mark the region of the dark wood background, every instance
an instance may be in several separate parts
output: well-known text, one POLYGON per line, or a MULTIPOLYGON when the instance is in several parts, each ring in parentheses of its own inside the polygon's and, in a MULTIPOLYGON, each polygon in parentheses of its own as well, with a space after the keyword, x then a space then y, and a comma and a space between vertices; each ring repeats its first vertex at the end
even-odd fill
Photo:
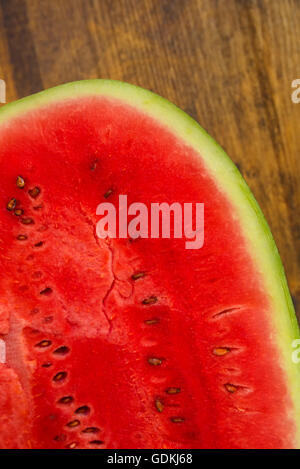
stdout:
POLYGON ((300 0, 0 0, 0 77, 7 82, 7 100, 10 101, 64 82, 97 77, 119 79, 151 89, 175 103, 199 121, 225 149, 240 169, 260 204, 270 225, 281 254, 296 307, 300 315, 300 184, 300 135, 299 128, 300 106, 291 102, 291 81, 300 77, 300 0))

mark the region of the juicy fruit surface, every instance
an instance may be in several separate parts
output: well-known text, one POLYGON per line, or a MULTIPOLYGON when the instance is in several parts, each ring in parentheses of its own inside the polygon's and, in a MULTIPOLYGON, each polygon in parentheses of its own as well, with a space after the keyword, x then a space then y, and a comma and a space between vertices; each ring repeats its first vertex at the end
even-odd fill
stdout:
POLYGON ((0 128, 0 261, 1 265, 0 294, 0 336, 6 343, 7 361, 0 365, 0 448, 209 448, 293 447, 294 424, 291 415, 292 406, 273 330, 269 298, 264 289, 262 279, 253 262, 233 209, 194 151, 148 116, 117 100, 96 96, 66 100, 13 119, 0 128), (128 203, 142 202, 149 206, 151 202, 205 202, 205 243, 201 250, 185 250, 185 239, 99 240, 95 234, 97 205, 105 200, 118 205, 118 194, 128 194, 128 203))

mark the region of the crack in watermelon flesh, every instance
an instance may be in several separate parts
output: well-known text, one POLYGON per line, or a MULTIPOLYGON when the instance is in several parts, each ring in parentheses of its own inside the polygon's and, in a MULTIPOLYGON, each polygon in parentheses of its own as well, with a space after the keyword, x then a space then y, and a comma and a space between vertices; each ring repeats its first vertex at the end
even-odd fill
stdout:
POLYGON ((0 292, 0 337, 6 344, 6 363, 0 363, 0 448, 280 448, 295 446, 296 425, 292 400, 272 317, 271 299, 242 230, 241 223, 231 202, 207 168, 198 152, 160 122, 133 106, 112 97, 91 95, 61 99, 9 119, 0 125, 0 257, 1 269, 0 292), (205 241, 202 250, 185 250, 185 239, 100 239, 95 235, 97 205, 106 200, 118 205, 118 194, 128 194, 128 203, 142 202, 149 206, 151 202, 205 202, 205 241), (14 209, 6 210, 10 201, 14 209))

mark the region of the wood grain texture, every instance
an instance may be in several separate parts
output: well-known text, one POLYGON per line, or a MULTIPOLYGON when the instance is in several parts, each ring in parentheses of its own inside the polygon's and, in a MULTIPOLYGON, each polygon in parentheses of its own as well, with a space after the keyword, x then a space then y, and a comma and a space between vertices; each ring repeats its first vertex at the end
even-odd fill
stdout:
POLYGON ((6 80, 9 101, 64 82, 97 77, 123 80, 151 89, 175 103, 199 121, 224 148, 238 165, 260 204, 270 225, 281 254, 298 314, 300 305, 300 222, 299 218, 300 200, 300 147, 299 128, 300 106, 291 102, 291 81, 300 77, 300 0, 0 0, 0 77, 6 80))

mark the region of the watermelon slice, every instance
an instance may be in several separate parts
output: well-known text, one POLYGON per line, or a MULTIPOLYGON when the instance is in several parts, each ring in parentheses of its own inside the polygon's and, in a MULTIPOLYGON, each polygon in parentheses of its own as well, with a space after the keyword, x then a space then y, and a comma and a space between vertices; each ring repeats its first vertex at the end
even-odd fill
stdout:
POLYGON ((0 367, 0 448, 293 448, 299 446, 300 386, 299 366, 292 361, 292 342, 300 336, 281 262, 266 222, 254 198, 234 165, 215 142, 189 117, 167 101, 145 90, 121 82, 94 80, 64 85, 2 107, 0 111, 0 329, 3 352, 0 367), (100 239, 96 232, 98 205, 106 200, 117 206, 119 194, 126 194, 129 203, 205 203, 205 242, 201 249, 185 249, 185 239, 119 238, 100 239))

